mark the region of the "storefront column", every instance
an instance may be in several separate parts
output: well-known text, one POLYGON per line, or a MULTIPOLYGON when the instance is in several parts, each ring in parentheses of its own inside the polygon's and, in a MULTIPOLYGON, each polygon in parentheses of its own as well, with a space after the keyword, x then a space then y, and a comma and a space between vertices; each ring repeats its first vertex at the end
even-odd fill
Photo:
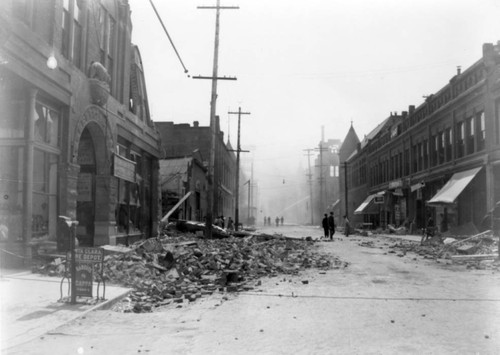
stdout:
POLYGON ((105 244, 116 245, 116 237, 117 233, 115 211, 118 194, 118 180, 116 177, 108 175, 96 175, 95 179, 96 187, 96 207, 94 227, 95 228, 94 239, 94 246, 107 245, 105 244))
POLYGON ((495 171, 494 166, 490 163, 489 163, 485 166, 486 184, 486 213, 488 213, 494 209, 496 201, 495 200, 496 196, 495 185, 495 181, 499 181, 495 179, 495 171))
POLYGON ((33 193, 33 176, 34 150, 35 116, 35 110, 36 100, 38 89, 30 88, 28 94, 28 105, 29 109, 26 124, 26 137, 25 156, 24 191, 24 202, 23 200, 24 210, 23 237, 25 245, 25 255, 27 258, 31 258, 31 247, 29 246, 32 236, 33 193))

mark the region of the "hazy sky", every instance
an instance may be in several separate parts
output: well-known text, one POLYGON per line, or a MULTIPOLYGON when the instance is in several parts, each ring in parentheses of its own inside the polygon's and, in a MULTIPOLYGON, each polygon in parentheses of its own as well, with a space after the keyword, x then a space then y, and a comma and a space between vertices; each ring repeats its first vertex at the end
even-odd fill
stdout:
MULTIPOLYGON (((230 134, 232 145, 236 146, 237 117, 227 115, 228 110, 235 111, 240 107, 251 114, 242 118, 242 146, 254 145, 255 168, 263 180, 267 175, 277 183, 289 171, 298 172, 299 161, 305 169, 307 163, 303 149, 316 147, 321 137, 321 126, 325 126, 325 138, 344 138, 352 121, 360 139, 394 111, 407 111, 409 105, 421 105, 424 96, 436 92, 445 85, 455 73, 458 65, 465 69, 482 57, 482 43, 500 41, 500 1, 496 0, 267 0, 221 0, 221 5, 240 6, 240 10, 221 10, 219 76, 236 76, 238 81, 219 81, 217 107, 223 131, 230 134)), ((209 80, 196 80, 187 77, 158 21, 148 0, 130 0, 133 28, 133 40, 140 48, 146 75, 146 81, 153 120, 191 123, 196 120, 202 125, 209 125, 211 84, 209 80)), ((196 9, 198 5, 216 5, 216 0, 153 0, 190 74, 210 76, 212 71, 215 24, 215 10, 196 9)))

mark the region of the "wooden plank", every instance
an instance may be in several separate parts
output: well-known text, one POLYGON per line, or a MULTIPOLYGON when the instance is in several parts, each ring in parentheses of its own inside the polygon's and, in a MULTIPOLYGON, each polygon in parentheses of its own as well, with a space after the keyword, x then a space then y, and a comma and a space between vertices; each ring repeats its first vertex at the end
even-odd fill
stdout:
POLYGON ((452 261, 472 261, 489 260, 493 260, 497 258, 498 258, 498 254, 477 254, 473 255, 457 255, 451 256, 452 261))

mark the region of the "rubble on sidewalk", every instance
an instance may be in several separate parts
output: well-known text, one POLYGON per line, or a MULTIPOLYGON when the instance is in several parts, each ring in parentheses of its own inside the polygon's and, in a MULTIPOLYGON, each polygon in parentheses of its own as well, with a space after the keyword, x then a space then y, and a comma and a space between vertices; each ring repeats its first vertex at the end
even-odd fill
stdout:
POLYGON ((421 256, 427 259, 448 259, 455 263, 465 263, 468 268, 500 270, 499 263, 494 261, 498 258, 498 237, 494 236, 490 230, 460 239, 459 236, 442 238, 438 236, 433 237, 429 242, 424 242, 423 244, 402 240, 389 247, 392 249, 396 249, 405 253, 412 252, 421 256))
MULTIPOLYGON (((198 238, 194 233, 169 230, 169 235, 140 241, 129 247, 104 247, 106 254, 104 261, 104 275, 106 282, 118 284, 133 288, 128 298, 117 305, 117 309, 124 312, 148 312, 165 305, 196 301, 200 298, 218 291, 227 292, 235 292, 248 291, 258 284, 258 279, 267 276, 276 276, 280 274, 297 274, 302 270, 309 268, 317 268, 323 270, 346 267, 348 265, 330 255, 320 254, 315 250, 316 246, 314 242, 263 234, 259 234, 236 238, 232 236, 221 239, 210 239, 198 238)), ((55 265, 44 265, 36 271, 54 275, 64 270, 54 269, 55 265)))

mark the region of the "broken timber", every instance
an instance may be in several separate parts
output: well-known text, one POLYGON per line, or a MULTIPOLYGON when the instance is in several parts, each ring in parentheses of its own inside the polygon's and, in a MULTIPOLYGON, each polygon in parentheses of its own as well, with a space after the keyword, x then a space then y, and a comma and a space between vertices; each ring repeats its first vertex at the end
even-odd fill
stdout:
POLYGON ((452 261, 456 262, 459 261, 474 261, 489 260, 493 260, 499 257, 498 256, 497 254, 477 254, 475 255, 455 255, 451 256, 452 261))

